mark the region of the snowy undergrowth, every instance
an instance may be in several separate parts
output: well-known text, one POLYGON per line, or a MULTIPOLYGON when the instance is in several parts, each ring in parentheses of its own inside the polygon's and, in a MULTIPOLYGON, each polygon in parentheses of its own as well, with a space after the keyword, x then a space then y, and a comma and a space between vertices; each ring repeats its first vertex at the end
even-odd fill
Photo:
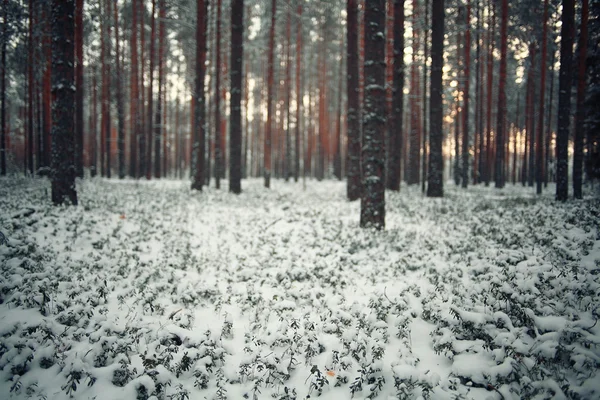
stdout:
POLYGON ((278 182, 267 192, 258 179, 247 182, 240 197, 210 188, 202 193, 190 192, 187 183, 175 181, 147 182, 92 180, 79 184, 80 207, 56 208, 48 205, 48 185, 44 180, 4 179, 0 187, 0 229, 8 240, 0 246, 0 389, 3 398, 192 399, 300 399, 309 398, 340 399, 567 398, 591 399, 600 397, 600 326, 597 322, 600 302, 600 203, 594 198, 559 205, 548 196, 536 198, 529 189, 448 188, 445 199, 426 199, 413 187, 387 195, 387 228, 385 232, 363 231, 358 226, 359 204, 345 201, 345 185, 335 182, 309 183, 305 192, 300 184, 278 182))

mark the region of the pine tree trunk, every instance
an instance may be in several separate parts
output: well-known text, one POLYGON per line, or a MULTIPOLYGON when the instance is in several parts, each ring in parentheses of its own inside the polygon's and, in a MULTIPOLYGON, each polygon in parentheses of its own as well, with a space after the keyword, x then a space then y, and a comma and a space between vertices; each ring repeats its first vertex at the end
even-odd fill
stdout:
POLYGON ((550 144, 552 136, 552 120, 553 100, 555 75, 554 70, 555 57, 555 53, 553 50, 552 54, 550 66, 551 71, 550 78, 550 85, 548 107, 548 119, 547 130, 545 136, 545 154, 544 161, 545 159, 544 174, 544 187, 546 188, 548 184, 549 178, 549 163, 551 155, 550 150, 550 144))
POLYGON ((361 194, 361 134, 360 113, 359 90, 359 59, 358 26, 358 11, 357 0, 348 0, 347 5, 347 85, 346 89, 348 101, 347 121, 348 119, 347 144, 347 151, 348 155, 347 164, 347 196, 348 200, 353 201, 360 198, 361 194))
POLYGON ((33 0, 29 0, 28 7, 29 16, 28 19, 28 61, 27 70, 28 82, 27 87, 28 93, 27 122, 27 168, 30 174, 34 174, 34 96, 35 90, 34 67, 34 54, 33 33, 34 17, 33 0))
POLYGON ((115 43, 116 93, 118 129, 117 139, 118 175, 119 179, 124 179, 126 175, 125 150, 125 117, 123 93, 122 82, 122 73, 120 46, 118 10, 118 3, 114 3, 113 9, 115 28, 115 43))
POLYGON ((487 85, 486 94, 487 98, 486 111, 486 142, 485 146, 486 150, 485 165, 485 186, 489 186, 491 180, 492 154, 491 123, 492 125, 492 98, 493 76, 494 68, 493 63, 494 41, 495 15, 495 10, 491 5, 491 0, 490 2, 490 14, 489 23, 491 26, 488 32, 488 43, 487 66, 487 85))
POLYGON ((581 21, 578 49, 579 53, 578 68, 576 108, 575 123, 574 147, 573 170, 573 182, 574 196, 577 200, 582 198, 583 165, 583 149, 585 133, 585 108, 584 104, 586 95, 587 71, 586 65, 587 53, 588 29, 588 21, 589 9, 588 0, 582 0, 581 21))
MULTIPOLYGON (((392 111, 388 122, 389 132, 388 167, 387 168, 387 188, 396 191, 400 190, 402 155, 403 149, 402 145, 403 129, 403 119, 404 109, 403 105, 404 75, 404 25, 405 19, 404 8, 405 0, 394 0, 394 54, 393 61, 394 69, 393 73, 392 104, 392 111)), ((350 122, 348 115, 348 125, 350 122)))
POLYGON ((51 17, 49 14, 53 10, 49 10, 50 2, 42 5, 44 8, 44 25, 45 33, 43 43, 45 66, 43 77, 42 90, 42 101, 43 107, 42 111, 43 125, 43 148, 42 157, 40 157, 40 166, 48 168, 51 166, 51 140, 52 118, 52 113, 51 108, 52 104, 51 85, 52 59, 52 45, 51 41, 52 29, 51 17))
POLYGON ((270 189, 271 167, 272 169, 271 160, 272 121, 274 110, 273 88, 274 82, 274 51, 276 7, 276 0, 272 0, 271 5, 271 23, 269 33, 268 64, 267 66, 268 70, 267 87, 267 118, 264 145, 264 186, 270 189))
POLYGON ((428 46, 429 40, 428 35, 429 29, 429 0, 425 0, 425 28, 423 29, 425 37, 424 38, 424 48, 423 75, 422 112, 422 147, 423 151, 421 180, 422 184, 422 192, 425 194, 427 177, 427 161, 428 157, 427 138, 428 135, 427 124, 427 61, 429 56, 428 51, 428 46))
POLYGON ((408 185, 420 184, 420 155, 421 149, 420 110, 418 104, 420 100, 420 86, 418 76, 419 76, 417 68, 420 43, 419 41, 418 16, 418 4, 417 0, 413 0, 413 8, 412 29, 413 33, 411 75, 410 102, 410 111, 411 115, 410 122, 410 134, 409 163, 409 174, 408 185))
POLYGON ((294 178, 295 182, 298 182, 300 171, 300 144, 301 142, 300 137, 301 133, 300 128, 301 114, 303 99, 303 94, 301 91, 301 75, 302 39, 302 2, 299 0, 297 7, 296 44, 296 75, 295 79, 296 91, 295 89, 296 97, 296 119, 295 142, 295 154, 294 178))
POLYGON ((3 15, 3 25, 1 43, 0 86, 0 128, 1 132, 0 137, 0 175, 5 176, 7 171, 6 168, 6 153, 7 149, 6 142, 7 138, 6 109, 6 51, 8 39, 7 26, 8 28, 8 0, 3 0, 3 6, 4 10, 3 15))
POLYGON ((507 109, 506 99, 507 61, 507 42, 508 4, 508 0, 501 0, 501 28, 500 35, 501 39, 500 52, 500 68, 498 92, 497 130, 496 131, 496 149, 495 188, 503 188, 505 184, 504 166, 505 160, 505 147, 504 143, 506 132, 506 107, 507 109))
POLYGON ((241 114, 242 79, 243 75, 243 61, 244 5, 244 0, 233 0, 231 11, 231 53, 230 70, 231 92, 230 131, 230 152, 229 156, 230 166, 229 190, 236 194, 241 193, 242 162, 242 137, 241 114))
POLYGON ((563 7, 561 19, 562 24, 561 29, 561 38, 559 84, 558 115, 556 146, 556 200, 561 201, 566 201, 568 197, 568 145, 570 125, 571 109, 571 89, 573 78, 573 70, 572 66, 573 56, 574 28, 574 0, 562 0, 563 7))
POLYGON ((90 113, 92 122, 90 132, 91 137, 90 144, 91 159, 90 174, 92 178, 97 175, 98 165, 98 149, 97 126, 98 119, 97 116, 97 67, 93 69, 92 84, 92 89, 91 87, 92 95, 91 106, 92 108, 90 113))
POLYGON ((131 54, 130 87, 130 125, 129 138, 130 144, 129 151, 130 155, 129 164, 129 176, 133 178, 137 177, 138 165, 138 156, 137 151, 139 146, 138 141, 140 131, 139 126, 140 123, 138 111, 139 106, 138 65, 138 42, 137 38, 138 24, 137 14, 138 10, 137 0, 132 0, 132 24, 130 44, 131 54))
POLYGON ((444 18, 444 0, 432 0, 432 38, 431 57, 432 61, 431 70, 430 101, 430 146, 427 197, 443 197, 443 172, 444 166, 442 149, 443 141, 443 102, 442 97, 443 89, 442 85, 443 65, 444 18))
POLYGON ((530 79, 529 79, 531 87, 530 104, 530 114, 528 131, 530 132, 529 136, 528 173, 528 186, 532 188, 534 184, 535 168, 535 137, 536 133, 535 126, 535 115, 536 101, 535 94, 536 90, 535 67, 536 47, 533 41, 530 46, 530 57, 531 61, 530 68, 530 79))
POLYGON ((76 60, 75 79, 76 92, 75 105, 75 139, 76 143, 75 154, 75 162, 78 176, 82 178, 84 175, 83 161, 84 147, 84 114, 83 110, 84 104, 83 45, 83 0, 76 0, 75 29, 75 56, 76 60))
POLYGON ((193 133, 194 142, 192 148, 191 162, 193 171, 192 190, 202 190, 205 178, 205 118, 206 114, 205 95, 205 88, 204 84, 206 69, 205 65, 206 59, 206 37, 207 23, 206 6, 204 0, 196 0, 197 10, 196 45, 195 88, 194 95, 195 103, 193 113, 194 116, 193 133))
POLYGON ((536 194, 542 194, 542 185, 544 173, 544 154, 543 150, 544 126, 544 115, 546 79, 547 66, 546 63, 547 58, 548 12, 549 2, 548 0, 544 0, 543 24, 542 41, 542 52, 540 62, 540 69, 541 73, 540 82, 540 93, 539 100, 540 104, 539 109, 538 130, 536 135, 537 139, 536 144, 536 172, 536 194))
POLYGON ((365 79, 365 88, 363 130, 364 134, 362 152, 363 189, 361 197, 360 227, 365 228, 372 228, 380 230, 385 228, 385 139, 384 135, 385 123, 385 36, 380 34, 385 28, 385 0, 370 0, 365 3, 365 59, 364 63, 365 79))
POLYGON ((154 116, 153 95, 155 60, 156 19, 155 17, 157 0, 152 0, 151 23, 150 49, 149 54, 150 59, 149 62, 149 81, 148 94, 147 119, 147 125, 145 134, 147 138, 146 143, 147 147, 146 156, 146 179, 149 180, 152 178, 153 153, 154 142, 153 138, 154 128, 153 120, 154 116))
POLYGON ((157 97, 155 114, 154 119, 153 133, 154 145, 154 161, 153 170, 155 178, 161 178, 161 168, 162 164, 161 149, 161 143, 163 127, 162 113, 163 111, 163 102, 164 56, 165 27, 164 20, 166 18, 165 5, 165 0, 158 0, 158 14, 159 19, 158 28, 158 47, 157 64, 158 68, 157 83, 157 97))
POLYGON ((145 37, 145 32, 144 13, 145 9, 143 0, 137 0, 139 5, 139 14, 140 20, 139 24, 140 34, 140 64, 139 83, 138 88, 140 101, 138 111, 139 128, 138 132, 139 152, 139 168, 137 172, 137 177, 140 178, 145 176, 148 167, 147 152, 147 137, 146 132, 149 127, 147 126, 145 92, 144 76, 145 74, 145 48, 146 44, 145 37))
POLYGON ((469 136, 470 132, 469 127, 469 108, 470 86, 470 63, 471 41, 470 25, 471 15, 471 5, 470 0, 467 0, 466 11, 466 24, 464 50, 464 57, 465 61, 464 68, 464 81, 463 104, 462 117, 463 115, 462 144, 462 166, 461 171, 462 175, 461 182, 463 188, 467 188, 469 180, 469 136))
POLYGON ((52 200, 55 205, 63 204, 66 200, 73 205, 77 205, 77 195, 75 185, 76 170, 75 161, 75 117, 73 112, 75 104, 75 73, 74 69, 75 61, 75 46, 64 46, 63 43, 74 43, 75 35, 75 0, 52 0, 52 41, 53 45, 52 72, 51 76, 53 101, 52 114, 52 159, 51 178, 52 200))

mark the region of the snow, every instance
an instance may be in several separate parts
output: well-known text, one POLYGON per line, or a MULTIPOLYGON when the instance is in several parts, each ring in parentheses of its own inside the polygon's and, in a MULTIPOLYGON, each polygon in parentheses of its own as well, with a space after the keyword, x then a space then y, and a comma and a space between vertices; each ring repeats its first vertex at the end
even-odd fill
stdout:
POLYGON ((42 398, 153 399, 295 399, 320 397, 324 399, 577 398, 600 398, 600 326, 597 322, 600 291, 600 233, 597 219, 600 203, 595 198, 564 204, 553 202, 553 188, 538 198, 527 188, 511 187, 501 190, 474 186, 465 191, 448 184, 443 199, 425 199, 418 188, 403 187, 400 193, 386 193, 386 231, 364 231, 358 225, 360 203, 346 201, 344 183, 308 181, 306 187, 274 181, 270 190, 263 189, 261 180, 244 181, 241 196, 207 187, 201 194, 190 190, 188 182, 165 180, 155 182, 95 179, 78 182, 80 207, 54 207, 49 204, 49 183, 44 180, 11 177, 0 180, 0 231, 7 238, 0 248, 0 397, 10 399, 42 398))

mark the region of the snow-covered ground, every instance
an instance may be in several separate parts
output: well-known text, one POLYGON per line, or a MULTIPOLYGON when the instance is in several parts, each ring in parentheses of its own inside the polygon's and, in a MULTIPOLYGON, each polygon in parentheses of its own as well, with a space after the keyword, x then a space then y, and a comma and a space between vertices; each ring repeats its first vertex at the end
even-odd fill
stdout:
POLYGON ((0 181, 0 229, 7 239, 0 247, 0 398, 39 399, 300 399, 320 397, 324 399, 439 399, 600 398, 600 309, 600 201, 592 198, 557 205, 552 199, 553 187, 539 199, 530 188, 469 188, 466 192, 448 184, 445 199, 425 199, 417 188, 402 188, 401 193, 387 193, 387 230, 379 233, 358 228, 359 202, 346 202, 344 183, 309 181, 305 191, 300 184, 274 181, 272 190, 263 189, 261 180, 244 181, 244 192, 237 196, 210 188, 201 193, 191 192, 186 181, 139 182, 95 179, 79 183, 80 207, 50 207, 48 182, 14 177, 0 181))

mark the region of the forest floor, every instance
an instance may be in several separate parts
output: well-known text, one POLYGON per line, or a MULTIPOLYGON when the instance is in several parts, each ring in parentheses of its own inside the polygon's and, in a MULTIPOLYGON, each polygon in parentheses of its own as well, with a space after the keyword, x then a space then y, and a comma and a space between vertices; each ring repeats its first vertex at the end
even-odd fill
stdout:
POLYGON ((552 185, 542 197, 536 197, 532 188, 510 187, 500 191, 479 186, 463 190, 448 184, 445 199, 426 199, 416 187, 386 194, 387 228, 381 233, 358 228, 359 202, 346 202, 344 183, 308 181, 305 191, 300 183, 273 182, 272 190, 264 190, 261 180, 243 181, 244 192, 238 196, 211 187, 200 193, 190 191, 187 181, 86 180, 78 183, 80 207, 54 207, 49 204, 49 183, 43 179, 7 178, 0 181, 0 230, 7 238, 0 248, 0 396, 4 399, 288 399, 429 399, 600 398, 600 200, 592 197, 563 204, 554 202, 552 185))

